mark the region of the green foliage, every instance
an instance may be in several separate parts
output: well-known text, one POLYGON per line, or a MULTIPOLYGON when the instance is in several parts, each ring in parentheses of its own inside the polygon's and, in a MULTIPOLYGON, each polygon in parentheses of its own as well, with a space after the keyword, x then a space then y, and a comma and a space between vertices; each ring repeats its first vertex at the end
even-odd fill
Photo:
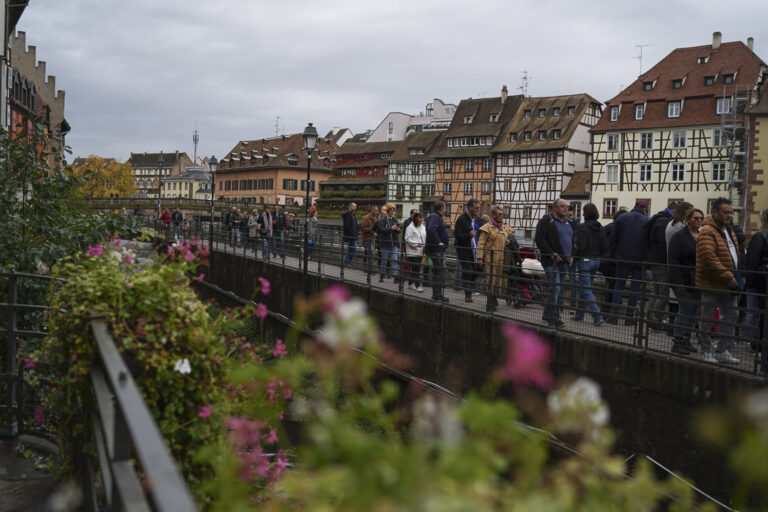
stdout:
POLYGON ((102 239, 118 233, 124 234, 134 228, 130 219, 120 214, 97 214, 88 210, 77 192, 86 178, 76 176, 71 168, 61 166, 57 154, 47 149, 44 125, 38 124, 31 133, 23 132, 14 137, 0 129, 0 159, 4 172, 0 185, 0 272, 27 272, 38 273, 62 257, 73 254, 102 239), (54 168, 49 167, 50 160, 54 162, 54 168))
POLYGON ((225 377, 243 360, 261 356, 257 346, 242 351, 242 334, 238 331, 246 325, 244 319, 251 309, 241 312, 224 311, 214 317, 191 289, 187 273, 194 270, 195 256, 206 251, 181 243, 162 262, 143 260, 137 265, 131 251, 117 247, 94 247, 89 250, 90 256, 82 255, 67 259, 54 269, 54 276, 66 280, 50 296, 52 310, 49 322, 49 335, 33 358, 47 366, 59 379, 47 406, 61 414, 59 431, 63 458, 62 471, 68 471, 77 454, 77 436, 89 444, 91 434, 84 411, 92 405, 89 372, 96 363, 98 355, 90 330, 91 319, 98 316, 110 325, 113 338, 130 369, 173 455, 180 465, 188 482, 202 501, 207 500, 198 484, 210 471, 208 463, 195 458, 196 452, 205 443, 221 443, 225 435, 224 420, 236 406, 236 402, 225 382, 225 377))

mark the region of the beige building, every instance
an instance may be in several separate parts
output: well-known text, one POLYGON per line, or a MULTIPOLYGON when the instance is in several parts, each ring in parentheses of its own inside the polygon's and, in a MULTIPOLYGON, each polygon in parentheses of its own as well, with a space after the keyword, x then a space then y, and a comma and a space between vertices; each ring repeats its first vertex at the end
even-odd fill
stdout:
POLYGON ((192 165, 187 167, 182 174, 174 176, 168 176, 160 179, 161 185, 161 198, 179 198, 203 200, 211 200, 211 188, 210 190, 211 177, 202 165, 192 165))
POLYGON ((746 211, 746 221, 745 232, 750 234, 761 227, 759 214, 763 208, 768 207, 768 94, 764 88, 759 102, 746 112, 747 116, 747 137, 748 141, 747 160, 748 164, 746 177, 747 187, 745 211, 746 211))
POLYGON ((139 193, 151 198, 157 198, 160 194, 160 180, 167 177, 180 175, 183 171, 193 163, 186 153, 177 151, 173 153, 132 153, 128 161, 131 165, 134 179, 139 193))

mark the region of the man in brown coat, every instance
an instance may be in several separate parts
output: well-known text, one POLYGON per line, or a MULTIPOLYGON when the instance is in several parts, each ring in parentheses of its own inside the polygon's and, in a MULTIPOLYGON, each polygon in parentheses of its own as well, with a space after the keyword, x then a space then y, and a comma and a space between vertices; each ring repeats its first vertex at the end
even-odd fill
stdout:
POLYGON ((490 286, 487 306, 490 311, 496 310, 498 304, 497 295, 504 293, 507 278, 504 273, 504 248, 511 243, 509 239, 514 236, 515 230, 511 227, 503 223, 503 209, 498 206, 494 206, 491 211, 491 221, 483 225, 478 231, 479 235, 477 246, 477 264, 487 272, 487 281, 490 286))
POLYGON ((738 319, 738 291, 743 288, 743 281, 737 271, 739 260, 738 243, 730 225, 733 212, 731 201, 725 198, 718 198, 713 203, 711 215, 706 217, 698 237, 696 247, 696 273, 695 278, 696 286, 701 289, 701 310, 699 339, 704 353, 703 357, 705 361, 738 364, 739 360, 732 355, 728 349, 734 347, 733 337, 738 319), (711 350, 710 328, 713 324, 715 308, 720 308, 719 332, 720 336, 715 354, 711 350))

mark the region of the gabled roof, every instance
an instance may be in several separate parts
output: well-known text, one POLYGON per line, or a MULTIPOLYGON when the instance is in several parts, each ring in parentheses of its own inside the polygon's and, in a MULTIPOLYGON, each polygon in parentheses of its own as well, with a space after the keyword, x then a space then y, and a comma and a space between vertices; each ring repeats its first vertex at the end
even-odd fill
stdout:
POLYGON ((748 109, 746 113, 750 115, 768 114, 768 89, 764 89, 759 100, 755 105, 748 109))
POLYGON ((595 108, 600 109, 600 102, 588 94, 576 94, 548 97, 532 97, 524 99, 504 133, 497 141, 493 151, 537 151, 557 149, 566 147, 587 109, 593 104, 595 108), (539 140, 539 133, 542 129, 547 132, 546 140, 539 140), (554 130, 560 130, 560 139, 554 139, 553 134, 554 130), (525 141, 524 134, 531 131, 531 141, 525 141), (517 134, 517 142, 510 142, 511 133, 517 134), (568 115, 568 107, 574 107, 574 115, 568 115), (539 117, 539 112, 542 108, 545 112, 544 117, 539 117), (559 108, 559 117, 553 114, 555 108, 559 108), (526 110, 530 112, 530 118, 525 117, 526 110))
POLYGON ((365 167, 386 166, 390 160, 386 158, 381 158, 377 156, 373 158, 360 161, 354 156, 364 154, 377 155, 383 153, 393 153, 404 141, 386 141, 384 142, 371 142, 357 143, 347 142, 340 148, 338 158, 335 167, 339 169, 344 168, 354 168, 365 167))
POLYGON ((499 137, 504 131, 506 127, 517 111, 523 99, 522 95, 509 96, 502 103, 502 97, 475 99, 470 98, 461 101, 435 155, 439 157, 452 157, 490 155, 491 146, 464 148, 448 148, 446 140, 453 137, 486 136, 499 137), (492 113, 498 116, 496 121, 491 121, 492 113), (471 123, 466 123, 467 117, 471 118, 471 123))
POLYGON ((430 160, 434 159, 433 152, 438 146, 442 136, 446 133, 443 129, 435 131, 409 132, 406 137, 390 158, 390 162, 395 161, 417 161, 430 160), (419 155, 410 155, 410 149, 423 149, 425 154, 419 155))
MULTIPOLYGON (((304 144, 302 133, 238 142, 222 159, 217 172, 227 173, 248 170, 257 170, 267 168, 287 168, 306 169, 307 163, 306 153, 303 148, 304 144), (236 165, 229 167, 230 161, 234 161, 236 165), (267 163, 263 162, 266 155, 267 163)), ((312 170, 331 172, 339 147, 333 142, 323 138, 318 138, 312 157, 312 170), (324 159, 328 159, 328 167, 324 165, 324 159)))
POLYGON ((592 131, 636 129, 659 127, 720 124, 720 117, 715 114, 716 97, 731 96, 736 91, 745 91, 755 89, 768 67, 759 57, 741 41, 722 43, 717 50, 710 45, 675 49, 616 96, 608 101, 602 117, 592 131), (684 101, 680 118, 667 118, 666 101, 684 101), (634 104, 646 104, 644 120, 635 121, 634 104), (618 121, 610 122, 611 106, 622 106, 618 121), (724 84, 724 75, 733 75, 733 84, 724 84), (672 83, 676 80, 682 80, 682 86, 675 90, 672 83), (714 77, 713 85, 705 85, 705 77, 714 77), (650 91, 643 90, 646 82, 653 83, 650 91))
POLYGON ((163 152, 155 153, 148 153, 131 153, 131 157, 128 160, 134 168, 141 167, 158 167, 160 158, 162 157, 162 166, 171 166, 177 163, 183 155, 189 159, 185 152, 173 152, 167 153, 163 152))
POLYGON ((577 171, 579 172, 574 172, 568 185, 562 193, 560 197, 570 197, 574 198, 581 197, 589 197, 591 181, 591 171, 577 171))

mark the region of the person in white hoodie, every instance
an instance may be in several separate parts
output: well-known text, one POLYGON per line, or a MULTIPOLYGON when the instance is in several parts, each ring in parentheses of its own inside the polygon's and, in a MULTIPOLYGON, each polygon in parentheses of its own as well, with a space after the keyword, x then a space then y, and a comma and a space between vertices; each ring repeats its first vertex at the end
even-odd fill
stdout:
POLYGON ((420 270, 423 251, 426 241, 426 228, 423 221, 423 215, 419 212, 415 212, 412 217, 412 222, 408 225, 405 233, 405 237, 407 260, 410 265, 410 270, 408 273, 409 288, 421 293, 425 291, 421 285, 420 270))

